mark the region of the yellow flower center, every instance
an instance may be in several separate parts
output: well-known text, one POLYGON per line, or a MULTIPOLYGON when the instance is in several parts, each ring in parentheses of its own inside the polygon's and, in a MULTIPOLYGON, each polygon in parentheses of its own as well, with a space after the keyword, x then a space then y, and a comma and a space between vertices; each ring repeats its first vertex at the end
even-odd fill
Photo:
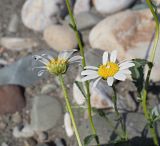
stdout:
POLYGON ((50 61, 47 65, 47 70, 52 74, 56 74, 57 75, 65 73, 67 69, 68 64, 66 60, 60 59, 55 59, 57 60, 54 59, 50 61))
POLYGON ((99 69, 98 70, 98 75, 105 79, 107 79, 108 77, 112 77, 119 71, 119 67, 118 64, 111 62, 109 62, 105 65, 100 65, 99 69))

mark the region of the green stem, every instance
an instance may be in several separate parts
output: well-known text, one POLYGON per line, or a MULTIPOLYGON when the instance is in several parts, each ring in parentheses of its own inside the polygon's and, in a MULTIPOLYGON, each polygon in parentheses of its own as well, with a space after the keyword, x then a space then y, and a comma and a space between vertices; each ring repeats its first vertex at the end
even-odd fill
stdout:
MULTIPOLYGON (((150 126, 150 132, 152 136, 155 146, 159 146, 158 138, 156 132, 154 125, 153 125, 151 113, 148 111, 147 106, 147 96, 148 92, 147 92, 150 80, 150 77, 153 65, 152 67, 152 65, 150 66, 149 67, 146 79, 145 84, 141 93, 142 105, 144 114, 147 121, 149 122, 150 126)), ((152 1, 150 0, 146 0, 147 3, 153 16, 156 23, 156 31, 153 47, 150 52, 150 56, 149 61, 153 64, 155 57, 156 50, 159 38, 159 22, 158 17, 156 13, 156 9, 155 11, 152 5, 152 1)))
MULTIPOLYGON (((83 70, 86 65, 86 62, 84 53, 84 49, 80 38, 78 30, 75 19, 72 12, 70 5, 70 1, 68 0, 66 0, 66 3, 67 7, 70 17, 72 26, 75 32, 77 41, 78 43, 78 45, 80 49, 80 53, 82 57, 82 64, 83 70)), ((90 99, 90 95, 89 82, 87 81, 86 80, 85 85, 87 93, 87 97, 88 109, 88 114, 90 122, 91 130, 92 128, 92 132, 94 135, 98 135, 95 133, 97 133, 94 125, 92 117, 92 113, 90 99)), ((99 141, 97 137, 97 144, 99 144, 99 141)))
POLYGON ((117 103, 117 95, 115 86, 113 85, 112 87, 114 92, 114 96, 112 98, 114 104, 114 108, 118 119, 120 122, 123 133, 123 140, 127 141, 128 139, 128 137, 125 126, 123 119, 118 110, 117 103))
POLYGON ((77 140, 79 146, 83 146, 81 142, 80 137, 76 124, 75 120, 71 106, 69 99, 68 93, 64 83, 64 80, 62 75, 59 75, 59 80, 63 91, 66 103, 66 104, 68 111, 70 114, 71 119, 74 130, 77 140))

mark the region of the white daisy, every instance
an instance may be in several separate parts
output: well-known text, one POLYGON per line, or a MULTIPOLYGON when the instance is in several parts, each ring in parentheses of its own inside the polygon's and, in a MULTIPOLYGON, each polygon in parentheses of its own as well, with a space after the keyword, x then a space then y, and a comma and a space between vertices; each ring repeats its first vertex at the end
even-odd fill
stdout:
POLYGON ((81 56, 73 56, 72 58, 73 53, 77 50, 72 50, 70 51, 64 51, 60 52, 57 58, 53 58, 53 57, 47 54, 37 55, 35 55, 33 56, 35 60, 40 62, 44 65, 36 67, 33 67, 34 70, 35 68, 42 69, 38 72, 38 76, 44 75, 42 74, 46 71, 47 71, 52 74, 58 75, 60 74, 64 74, 66 72, 69 65, 76 62, 80 62, 82 58, 81 56))
POLYGON ((87 70, 82 71, 81 74, 82 76, 86 76, 82 78, 82 81, 93 80, 91 79, 96 79, 96 80, 93 85, 94 88, 101 79, 102 79, 106 80, 109 86, 112 86, 114 81, 114 79, 121 80, 119 81, 124 81, 127 77, 127 75, 131 74, 131 70, 130 72, 129 68, 135 65, 131 60, 129 61, 124 61, 120 63, 117 63, 116 61, 117 55, 117 51, 112 51, 110 55, 110 57, 108 52, 104 52, 102 60, 102 64, 98 67, 92 66, 86 66, 85 69, 87 70))
POLYGON ((74 132, 71 121, 70 116, 71 115, 67 112, 66 114, 65 112, 64 119, 64 125, 66 133, 68 137, 72 137, 74 133, 74 132))

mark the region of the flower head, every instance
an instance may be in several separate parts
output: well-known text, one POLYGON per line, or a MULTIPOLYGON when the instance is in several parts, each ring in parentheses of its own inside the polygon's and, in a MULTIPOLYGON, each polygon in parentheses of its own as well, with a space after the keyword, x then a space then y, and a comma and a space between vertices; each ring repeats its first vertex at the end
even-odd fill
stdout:
POLYGON ((117 57, 117 51, 112 51, 110 55, 110 57, 108 52, 104 52, 102 60, 102 64, 98 67, 92 66, 86 66, 84 71, 81 72, 81 75, 86 76, 82 78, 82 81, 93 80, 91 79, 96 79, 96 80, 93 85, 95 87, 100 80, 101 79, 106 80, 109 86, 112 86, 114 81, 114 79, 121 80, 119 81, 124 81, 127 77, 128 74, 131 74, 131 71, 128 69, 133 66, 134 66, 134 64, 131 60, 129 61, 124 61, 121 63, 117 63, 116 59, 117 57))
POLYGON ((40 76, 46 71, 47 71, 52 74, 58 75, 60 74, 64 74, 67 70, 68 67, 71 63, 80 62, 80 60, 83 58, 80 56, 73 56, 72 58, 73 53, 77 50, 73 50, 71 51, 64 51, 60 52, 57 58, 53 58, 53 57, 47 54, 37 55, 35 55, 33 56, 35 60, 40 62, 44 65, 42 66, 34 67, 33 69, 37 68, 41 69, 43 69, 38 72, 38 76, 40 76))

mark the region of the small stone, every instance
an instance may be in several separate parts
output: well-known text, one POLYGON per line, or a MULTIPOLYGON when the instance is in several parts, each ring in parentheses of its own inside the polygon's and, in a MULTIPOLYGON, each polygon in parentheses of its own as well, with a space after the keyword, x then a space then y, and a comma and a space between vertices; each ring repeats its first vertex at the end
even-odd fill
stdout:
POLYGON ((7 126, 7 124, 1 121, 0 122, 0 130, 4 130, 7 126))
POLYGON ((11 18, 8 26, 8 31, 14 33, 16 32, 18 28, 19 18, 17 14, 13 14, 12 16, 11 14, 11 18))
POLYGON ((26 103, 25 104, 24 88, 20 86, 14 85, 3 85, 5 86, 0 86, 0 114, 13 113, 19 111, 21 111, 24 107, 26 103))
POLYGON ((22 120, 22 118, 19 112, 16 112, 16 113, 12 115, 12 121, 17 124, 19 124, 22 120))
MULTIPOLYGON (((80 13, 76 15, 75 14, 76 23, 77 21, 77 26, 79 30, 83 30, 88 29, 92 27, 98 23, 102 18, 99 16, 97 16, 97 15, 90 12, 82 12, 80 13)), ((68 16, 65 18, 68 23, 70 22, 70 17, 68 16)))
POLYGON ((64 143, 63 141, 62 143, 62 139, 58 138, 57 137, 54 141, 56 145, 57 146, 66 146, 64 143))
POLYGON ((45 131, 54 127, 60 119, 62 116, 62 107, 60 103, 56 98, 44 95, 38 95, 40 96, 35 96, 33 100, 31 114, 31 125, 35 131, 45 131))
POLYGON ((20 51, 24 49, 27 49, 32 48, 38 46, 38 43, 34 40, 30 38, 18 38, 6 37, 2 37, 0 40, 0 44, 4 47, 10 50, 15 51, 20 51))
POLYGON ((29 138, 33 136, 34 135, 34 131, 32 127, 29 125, 28 124, 24 125, 24 126, 21 130, 19 127, 15 127, 13 130, 13 136, 16 138, 29 138))
POLYGON ((90 0, 76 0, 76 2, 74 6, 74 11, 73 9, 74 13, 74 14, 78 14, 84 12, 86 12, 90 10, 90 0))
POLYGON ((68 26, 62 25, 52 25, 48 27, 45 30, 43 35, 45 40, 49 46, 56 50, 57 51, 68 50, 76 48, 77 44, 77 43, 74 31, 68 26))
POLYGON ((54 91, 57 87, 58 88, 56 84, 47 84, 43 86, 41 92, 43 94, 47 94, 54 91))
POLYGON ((36 31, 42 31, 47 27, 52 24, 57 23, 57 19, 55 17, 51 17, 59 14, 58 13, 60 12, 58 5, 62 3, 62 0, 30 0, 26 0, 24 4, 21 12, 22 20, 25 26, 36 31))
POLYGON ((38 141, 42 143, 43 142, 47 140, 48 138, 48 133, 46 132, 39 132, 37 133, 38 135, 38 141))
POLYGON ((4 142, 0 145, 3 146, 8 146, 8 144, 4 142))
POLYGON ((117 4, 117 0, 111 0, 113 1, 107 0, 92 0, 95 7, 97 11, 103 14, 109 14, 114 13, 127 8, 132 4, 134 4, 132 3, 136 0, 119 0, 117 4))

